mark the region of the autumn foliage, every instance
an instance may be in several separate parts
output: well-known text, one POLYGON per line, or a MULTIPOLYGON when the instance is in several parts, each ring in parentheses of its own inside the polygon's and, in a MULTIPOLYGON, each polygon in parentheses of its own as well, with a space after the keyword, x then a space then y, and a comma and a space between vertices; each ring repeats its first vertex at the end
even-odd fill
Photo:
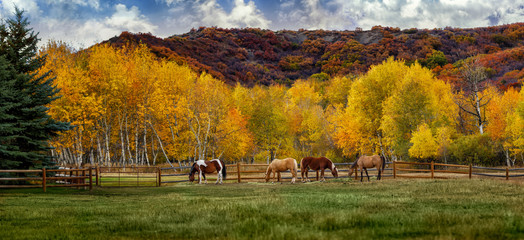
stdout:
POLYGON ((366 73, 370 66, 379 64, 391 56, 405 61, 409 64, 419 61, 422 66, 434 70, 438 78, 453 80, 456 67, 454 63, 480 54, 484 66, 490 69, 490 80, 502 89, 521 86, 523 62, 524 22, 506 25, 481 28, 464 29, 447 27, 443 29, 405 29, 377 26, 368 31, 328 31, 322 30, 274 31, 251 28, 237 29, 226 29, 214 27, 194 29, 187 33, 162 39, 148 34, 133 34, 126 32, 107 41, 116 47, 129 43, 146 44, 156 56, 187 65, 196 72, 205 72, 233 86, 238 82, 245 86, 253 86, 257 84, 269 85, 278 83, 290 86, 296 79, 308 79, 312 74, 324 73, 335 76, 357 75, 366 73))
POLYGON ((380 27, 365 32, 307 31, 287 31, 275 32, 257 29, 200 28, 183 35, 160 39, 151 35, 124 33, 119 37, 77 53, 62 43, 51 42, 41 52, 49 57, 44 70, 52 69, 63 97, 53 102, 49 113, 55 118, 69 122, 76 127, 53 140, 54 152, 61 162, 76 164, 90 163, 109 164, 152 164, 200 159, 220 158, 229 161, 265 162, 277 157, 326 156, 338 162, 353 159, 356 155, 380 153, 391 159, 407 159, 445 161, 491 165, 500 164, 513 165, 523 161, 524 147, 524 95, 521 89, 524 51, 522 45, 524 24, 515 24, 488 28, 468 29, 403 30, 380 27), (486 124, 485 133, 479 134, 473 116, 467 114, 468 108, 460 108, 470 92, 466 87, 463 71, 473 60, 480 63, 480 69, 488 76, 478 94, 487 101, 479 109, 486 124))

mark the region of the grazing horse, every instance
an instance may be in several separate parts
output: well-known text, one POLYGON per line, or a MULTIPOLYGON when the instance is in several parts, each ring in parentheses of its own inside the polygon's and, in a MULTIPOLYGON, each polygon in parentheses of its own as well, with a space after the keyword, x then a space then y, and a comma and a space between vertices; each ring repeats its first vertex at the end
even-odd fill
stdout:
POLYGON ((325 157, 313 158, 315 157, 306 157, 301 160, 301 170, 302 182, 309 181, 310 181, 308 177, 308 171, 309 169, 313 170, 317 172, 317 178, 319 169, 321 172, 321 177, 320 181, 325 181, 324 174, 324 172, 326 168, 330 169, 332 173, 335 178, 338 178, 338 171, 336 167, 333 162, 329 159, 325 157), (304 180, 304 173, 306 177, 304 180))
MULTIPOLYGON (((381 175, 384 170, 386 164, 385 161, 385 157, 377 155, 369 156, 365 156, 365 155, 360 157, 354 162, 350 168, 348 176, 349 178, 354 173, 352 172, 356 172, 356 169, 359 168, 361 173, 361 183, 363 180, 363 170, 365 171, 368 178, 368 181, 370 181, 369 174, 368 176, 367 168, 371 168, 375 167, 378 171, 378 175, 377 180, 381 180, 381 175)), ((355 173, 356 175, 358 177, 358 173, 355 173)))
POLYGON ((197 171, 199 174, 199 184, 203 183, 202 182, 202 178, 204 179, 206 184, 207 184, 207 180, 205 176, 206 173, 210 173, 217 172, 218 175, 217 178, 216 184, 220 183, 221 184, 223 183, 223 179, 225 179, 227 174, 226 169, 226 167, 223 161, 218 159, 214 159, 210 161, 200 160, 199 160, 194 163, 191 168, 189 176, 189 182, 193 182, 195 178, 194 176, 197 171))
POLYGON ((280 181, 280 172, 287 171, 288 169, 290 170, 293 177, 292 178, 291 183, 295 183, 295 180, 297 176, 297 172, 298 168, 296 160, 292 158, 288 158, 284 159, 274 159, 269 165, 266 171, 265 178, 267 183, 269 181, 271 173, 273 173, 273 181, 275 177, 275 173, 278 173, 277 181, 280 181))

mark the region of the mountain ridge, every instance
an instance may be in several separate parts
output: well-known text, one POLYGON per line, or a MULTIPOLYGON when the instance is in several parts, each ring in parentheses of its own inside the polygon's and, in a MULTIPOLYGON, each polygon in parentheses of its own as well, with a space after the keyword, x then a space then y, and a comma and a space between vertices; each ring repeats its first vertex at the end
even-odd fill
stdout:
POLYGON ((300 30, 296 31, 286 30, 276 31, 253 28, 227 29, 212 27, 202 27, 182 34, 161 38, 149 34, 124 32, 119 36, 104 42, 117 46, 128 43, 142 43, 147 45, 155 55, 183 64, 187 64, 197 72, 206 72, 232 85, 239 83, 248 86, 259 84, 269 85, 277 83, 290 84, 296 80, 317 76, 358 75, 366 72, 370 66, 378 64, 391 56, 405 60, 408 65, 418 60, 422 65, 434 70, 438 78, 441 68, 453 68, 449 65, 480 54, 484 59, 498 59, 506 68, 498 66, 498 62, 483 61, 486 67, 491 69, 490 79, 500 87, 520 86, 524 67, 524 22, 504 25, 479 28, 409 29, 400 30, 399 28, 376 26, 366 31, 358 29, 354 31, 316 30, 300 30), (509 61, 501 57, 507 52, 509 61))

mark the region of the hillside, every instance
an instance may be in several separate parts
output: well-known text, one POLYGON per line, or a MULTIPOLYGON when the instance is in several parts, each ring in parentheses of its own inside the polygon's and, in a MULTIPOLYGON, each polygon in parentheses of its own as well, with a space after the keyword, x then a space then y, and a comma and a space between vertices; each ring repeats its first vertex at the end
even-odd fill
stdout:
MULTIPOLYGON (((446 79, 453 74, 453 63, 482 53, 482 62, 489 68, 491 80, 502 88, 520 85, 519 80, 523 78, 524 58, 524 22, 507 25, 470 29, 450 28, 429 30, 425 29, 412 29, 402 30, 395 28, 378 26, 368 31, 326 31, 322 30, 274 31, 249 28, 243 29, 200 28, 181 35, 175 35, 164 39, 148 34, 133 34, 125 32, 107 42, 117 45, 144 42, 157 56, 186 64, 198 72, 205 71, 230 84, 241 83, 245 85, 281 83, 288 84, 299 78, 306 78, 318 73, 325 73, 331 76, 338 75, 356 75, 366 72, 370 66, 381 62, 390 56, 406 60, 407 64, 417 60, 434 71, 438 75, 443 74, 446 79)), ((327 75, 316 75, 321 78, 327 75)))

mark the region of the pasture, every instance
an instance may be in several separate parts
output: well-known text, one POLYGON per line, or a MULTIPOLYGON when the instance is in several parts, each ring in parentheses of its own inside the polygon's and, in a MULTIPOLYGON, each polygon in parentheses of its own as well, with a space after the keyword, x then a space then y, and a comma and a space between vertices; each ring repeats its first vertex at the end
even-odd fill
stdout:
POLYGON ((0 239, 255 239, 389 239, 393 238, 426 239, 524 239, 524 186, 520 183, 488 179, 423 180, 390 179, 362 183, 344 178, 321 183, 317 182, 292 184, 249 183, 216 185, 201 185, 184 183, 160 188, 153 187, 135 188, 95 188, 92 192, 74 189, 54 188, 45 193, 38 189, 0 189, 0 239))

